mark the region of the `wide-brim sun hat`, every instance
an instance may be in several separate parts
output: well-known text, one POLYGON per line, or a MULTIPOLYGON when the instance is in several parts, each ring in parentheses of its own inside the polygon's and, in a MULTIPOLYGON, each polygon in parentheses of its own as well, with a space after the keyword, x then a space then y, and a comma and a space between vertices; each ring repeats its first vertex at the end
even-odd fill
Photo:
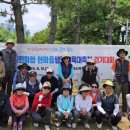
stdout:
POLYGON ((124 49, 119 49, 117 53, 117 56, 120 57, 120 52, 125 52, 125 55, 129 54, 127 53, 129 52, 124 49))
POLYGON ((64 85, 63 83, 62 90, 68 89, 69 91, 71 88, 71 84, 69 83, 65 83, 64 85))
POLYGON ((23 90, 24 92, 26 88, 25 87, 22 83, 20 83, 16 84, 16 88, 15 86, 14 92, 18 91, 19 90, 23 90))
POLYGON ((103 88, 106 88, 106 86, 111 86, 114 90, 115 86, 111 80, 106 80, 103 85, 103 88))
POLYGON ((18 69, 21 70, 21 68, 26 67, 27 67, 28 72, 30 69, 31 71, 31 68, 28 64, 24 63, 23 64, 18 66, 18 69))
POLYGON ((87 86, 89 85, 85 85, 83 86, 82 86, 80 90, 78 91, 80 92, 85 91, 89 91, 93 90, 89 87, 87 86))
POLYGON ((14 43, 12 39, 8 39, 6 42, 6 46, 7 45, 10 43, 14 45, 14 43))

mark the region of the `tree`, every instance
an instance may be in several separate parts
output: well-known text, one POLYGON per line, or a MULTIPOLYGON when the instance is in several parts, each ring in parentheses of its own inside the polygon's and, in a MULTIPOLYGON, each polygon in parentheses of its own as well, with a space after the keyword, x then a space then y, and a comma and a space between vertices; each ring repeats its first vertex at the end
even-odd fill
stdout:
POLYGON ((108 28, 108 45, 112 45, 112 39, 113 27, 113 23, 115 11, 116 0, 110 0, 111 2, 111 11, 109 23, 108 28))

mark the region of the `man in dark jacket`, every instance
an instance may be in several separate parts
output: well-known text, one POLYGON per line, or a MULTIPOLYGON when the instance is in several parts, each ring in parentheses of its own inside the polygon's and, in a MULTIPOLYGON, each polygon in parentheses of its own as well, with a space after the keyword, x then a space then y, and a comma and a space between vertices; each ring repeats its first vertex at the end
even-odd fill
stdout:
POLYGON ((54 72, 52 68, 48 68, 46 74, 47 75, 44 75, 41 79, 41 84, 43 85, 44 82, 49 81, 51 83, 51 87, 52 101, 52 105, 54 105, 56 101, 58 94, 58 89, 59 91, 58 86, 58 81, 56 77, 54 76, 53 75, 54 72))
POLYGON ((87 84, 86 83, 90 85, 94 82, 98 82, 100 85, 100 79, 98 67, 95 66, 95 62, 94 59, 88 59, 87 64, 86 65, 82 67, 82 69, 80 73, 81 80, 79 84, 85 84, 83 83, 87 84))
POLYGON ((12 123, 12 114, 11 107, 9 101, 9 99, 8 94, 7 96, 3 90, 3 85, 1 81, 0 82, 0 126, 2 127, 6 127, 7 126, 7 122, 10 127, 12 123))
POLYGON ((13 80, 14 75, 16 68, 16 51, 12 49, 14 47, 14 43, 11 39, 7 41, 6 44, 6 49, 3 49, 1 52, 3 56, 3 59, 2 59, 5 65, 5 70, 6 70, 5 74, 5 78, 3 79, 4 85, 5 83, 3 90, 4 92, 6 89, 6 85, 7 87, 7 93, 9 97, 11 95, 13 80))

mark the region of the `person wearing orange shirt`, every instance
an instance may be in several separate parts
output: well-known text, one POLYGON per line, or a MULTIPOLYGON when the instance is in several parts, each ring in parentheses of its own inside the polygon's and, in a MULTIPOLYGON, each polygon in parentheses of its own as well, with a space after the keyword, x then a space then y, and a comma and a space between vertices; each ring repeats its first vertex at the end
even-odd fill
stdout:
POLYGON ((125 57, 126 57, 128 53, 129 52, 124 49, 119 49, 117 53, 117 55, 119 58, 115 60, 112 64, 112 67, 113 79, 115 82, 115 87, 116 85, 115 92, 118 96, 119 98, 121 91, 122 93, 122 107, 123 115, 125 116, 127 115, 126 111, 127 112, 126 94, 127 94, 129 90, 128 89, 128 84, 130 80, 130 62, 128 60, 127 61, 125 57))
POLYGON ((25 91, 25 86, 24 88, 23 84, 19 83, 17 85, 16 83, 16 88, 14 89, 14 93, 10 98, 10 102, 12 111, 13 111, 12 115, 13 119, 13 130, 17 130, 18 127, 18 130, 22 130, 23 124, 26 120, 26 113, 29 107, 28 97, 22 93, 25 91))

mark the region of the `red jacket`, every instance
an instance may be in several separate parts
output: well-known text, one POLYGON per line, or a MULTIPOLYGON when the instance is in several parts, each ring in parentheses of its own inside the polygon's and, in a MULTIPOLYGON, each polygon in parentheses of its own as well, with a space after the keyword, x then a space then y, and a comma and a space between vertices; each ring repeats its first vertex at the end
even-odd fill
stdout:
POLYGON ((36 111, 37 105, 40 104, 41 104, 41 108, 40 106, 41 109, 46 107, 50 107, 51 106, 51 102, 52 98, 50 91, 46 96, 43 96, 42 92, 40 92, 36 94, 33 101, 32 107, 32 111, 36 111), (41 101, 39 101, 39 96, 42 95, 43 97, 41 101))

